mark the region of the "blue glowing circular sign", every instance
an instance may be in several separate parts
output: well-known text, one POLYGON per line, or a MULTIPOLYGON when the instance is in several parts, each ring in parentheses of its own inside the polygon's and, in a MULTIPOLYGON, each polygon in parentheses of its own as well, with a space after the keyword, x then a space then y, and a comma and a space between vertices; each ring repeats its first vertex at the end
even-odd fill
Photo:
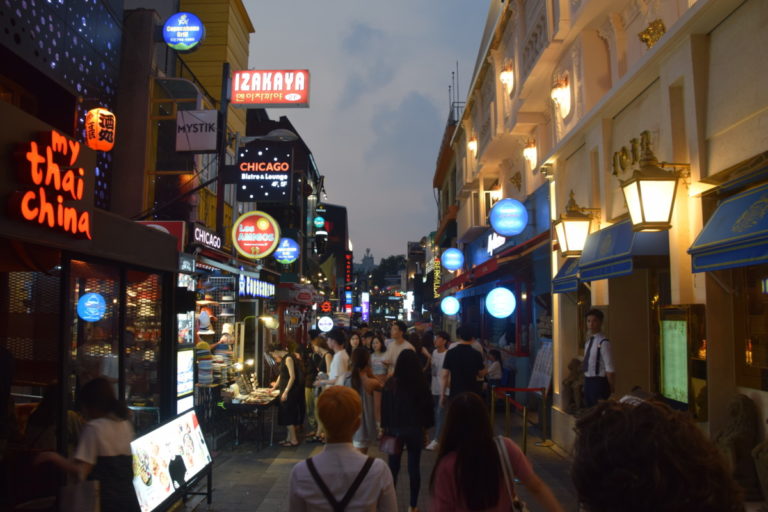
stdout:
POLYGON ((277 248, 274 252, 274 257, 279 263, 286 264, 292 263, 298 259, 300 251, 300 246, 296 241, 290 238, 281 238, 277 248))
POLYGON ((205 27, 199 18, 194 14, 187 12, 178 12, 168 18, 163 27, 163 37, 166 44, 175 51, 190 51, 196 47, 203 39, 205 35, 205 27))
POLYGON ((87 322, 94 322, 100 320, 104 315, 106 311, 106 303, 102 295, 95 293, 86 293, 78 299, 77 310, 78 316, 83 320, 87 322))
POLYGON ((460 306, 460 302, 454 296, 450 296, 442 299, 441 304, 441 309, 444 314, 451 316, 455 315, 459 312, 460 306))
POLYGON ((325 219, 321 216, 317 216, 313 219, 314 227, 318 229, 319 229, 324 227, 325 223, 325 219))
POLYGON ((524 230, 528 222, 528 214, 524 205, 520 202, 510 198, 506 198, 496 203, 491 210, 490 215, 490 223, 495 232, 505 237, 518 235, 524 230))
POLYGON ((464 263, 464 256, 462 252, 458 249, 454 248, 449 248, 442 254, 441 259, 442 266, 446 269, 450 271, 454 271, 459 269, 463 267, 464 263))
POLYGON ((506 318, 514 312, 516 307, 516 300, 514 295, 509 289, 501 287, 495 288, 486 296, 485 303, 487 311, 495 318, 506 318))

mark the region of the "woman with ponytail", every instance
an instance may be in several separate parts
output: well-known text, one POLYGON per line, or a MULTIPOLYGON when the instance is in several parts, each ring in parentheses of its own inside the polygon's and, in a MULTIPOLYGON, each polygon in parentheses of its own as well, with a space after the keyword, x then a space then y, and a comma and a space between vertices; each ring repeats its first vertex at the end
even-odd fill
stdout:
POLYGON ((138 511, 139 507, 133 486, 133 473, 130 443, 134 438, 134 431, 129 416, 129 411, 125 403, 116 398, 112 385, 106 378, 98 377, 85 384, 79 392, 78 399, 81 411, 87 421, 83 429, 73 457, 68 459, 55 452, 45 452, 38 457, 38 463, 51 462, 80 479, 99 480, 100 486, 101 512, 138 511))

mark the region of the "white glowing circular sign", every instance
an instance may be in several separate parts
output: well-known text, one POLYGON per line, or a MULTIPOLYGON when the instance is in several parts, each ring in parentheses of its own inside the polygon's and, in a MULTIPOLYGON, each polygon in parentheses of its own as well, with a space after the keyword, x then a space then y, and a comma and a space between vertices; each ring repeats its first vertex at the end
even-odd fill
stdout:
POLYGON ((333 329, 334 323, 332 318, 328 316, 324 316, 319 318, 317 323, 320 331, 324 332, 328 332, 333 329))
POLYGON ((444 314, 451 316, 455 315, 459 312, 460 306, 460 302, 454 297, 450 296, 442 299, 441 304, 441 309, 444 314))

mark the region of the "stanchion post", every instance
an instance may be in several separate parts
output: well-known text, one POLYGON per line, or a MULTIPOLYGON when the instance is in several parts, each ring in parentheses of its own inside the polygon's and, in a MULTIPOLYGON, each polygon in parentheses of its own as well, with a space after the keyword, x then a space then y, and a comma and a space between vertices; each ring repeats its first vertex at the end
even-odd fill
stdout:
POLYGON ((548 439, 547 434, 548 422, 548 418, 549 414, 547 409, 548 395, 547 389, 545 389, 542 395, 542 400, 543 400, 540 414, 542 415, 540 423, 541 425, 541 441, 535 443, 536 446, 543 447, 548 447, 553 446, 554 443, 548 439))

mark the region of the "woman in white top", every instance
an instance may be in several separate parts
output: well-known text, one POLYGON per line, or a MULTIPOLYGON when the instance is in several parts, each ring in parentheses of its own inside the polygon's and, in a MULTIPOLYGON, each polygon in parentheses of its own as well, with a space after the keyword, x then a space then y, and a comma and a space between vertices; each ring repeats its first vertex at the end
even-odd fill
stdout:
POLYGON ((133 468, 130 444, 134 437, 134 433, 128 410, 125 404, 116 398, 111 384, 107 379, 100 377, 87 382, 79 392, 78 398, 83 414, 88 421, 81 434, 73 459, 68 459, 55 452, 45 452, 38 457, 38 463, 51 462, 82 480, 87 479, 100 481, 101 512, 139 511, 139 506, 133 486, 133 468))
MULTIPOLYGON (((428 450, 435 450, 438 446, 445 409, 440 406, 441 386, 441 372, 450 339, 450 335, 446 331, 441 331, 436 334, 434 341, 435 348, 432 354, 431 361, 431 392, 433 397, 435 420, 435 426, 431 441, 426 448, 428 450)), ((446 390, 446 396, 448 396, 448 390, 446 390)))

